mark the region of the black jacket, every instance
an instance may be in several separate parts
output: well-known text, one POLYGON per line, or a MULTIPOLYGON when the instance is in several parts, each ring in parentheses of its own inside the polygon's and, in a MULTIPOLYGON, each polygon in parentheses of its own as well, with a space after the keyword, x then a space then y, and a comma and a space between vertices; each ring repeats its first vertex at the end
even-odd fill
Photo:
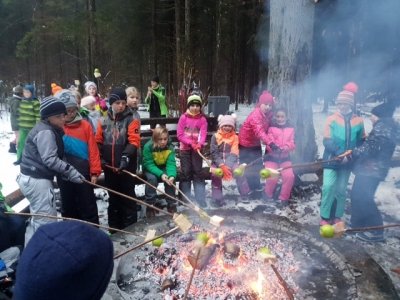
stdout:
POLYGON ((363 144, 353 150, 352 156, 355 161, 354 170, 353 172, 357 175, 369 176, 378 178, 383 180, 387 175, 391 160, 396 144, 395 145, 397 130, 397 126, 391 117, 387 119, 379 119, 375 124, 371 132, 363 144))

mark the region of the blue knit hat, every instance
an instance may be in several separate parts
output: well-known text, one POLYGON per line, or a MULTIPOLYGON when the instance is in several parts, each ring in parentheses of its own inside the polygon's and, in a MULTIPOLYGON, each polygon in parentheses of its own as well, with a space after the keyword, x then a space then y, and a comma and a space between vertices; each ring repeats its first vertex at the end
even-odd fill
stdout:
POLYGON ((23 90, 27 90, 31 92, 32 96, 30 97, 33 98, 35 97, 35 90, 34 85, 28 84, 26 84, 23 88, 23 90))
POLYGON ((45 299, 70 300, 76 300, 101 299, 107 287, 113 271, 113 245, 110 239, 105 233, 94 227, 75 221, 64 221, 47 224, 40 227, 33 236, 23 252, 18 265, 14 295, 14 300, 41 300, 45 299))

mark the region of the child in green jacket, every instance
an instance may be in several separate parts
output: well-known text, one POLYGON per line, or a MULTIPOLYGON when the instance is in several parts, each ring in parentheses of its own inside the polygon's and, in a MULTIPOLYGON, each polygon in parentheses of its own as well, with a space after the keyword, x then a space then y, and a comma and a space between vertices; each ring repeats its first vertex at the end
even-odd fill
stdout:
MULTIPOLYGON (((148 182, 154 186, 157 186, 159 179, 164 182, 164 189, 167 194, 175 198, 175 189, 172 184, 173 184, 177 175, 177 172, 175 156, 175 150, 169 142, 169 137, 168 130, 164 127, 156 127, 153 132, 152 139, 146 143, 143 149, 143 170, 148 182)), ((157 194, 156 190, 146 184, 145 191, 145 199, 150 204, 155 204, 157 194)), ((168 199, 167 198, 168 207, 168 211, 172 212, 176 211, 175 203, 168 199)))
POLYGON ((25 141, 29 132, 40 120, 40 104, 39 100, 35 98, 35 93, 34 86, 28 84, 23 87, 23 98, 20 103, 19 108, 19 119, 18 117, 19 136, 17 146, 17 161, 13 164, 18 166, 21 162, 22 155, 25 144, 25 141))

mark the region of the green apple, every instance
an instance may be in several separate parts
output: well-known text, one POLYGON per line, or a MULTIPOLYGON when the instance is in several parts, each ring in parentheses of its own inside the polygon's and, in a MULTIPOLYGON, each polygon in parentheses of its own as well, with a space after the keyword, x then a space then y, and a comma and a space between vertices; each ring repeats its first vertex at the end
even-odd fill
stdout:
POLYGON ((327 224, 326 225, 320 226, 320 235, 325 238, 333 238, 335 233, 335 229, 334 226, 327 224))
POLYGON ((270 177, 271 175, 271 173, 269 169, 265 169, 265 168, 261 170, 259 174, 262 179, 266 179, 270 177))
POLYGON ((164 242, 164 240, 161 236, 160 238, 158 238, 152 241, 152 245, 156 247, 160 247, 164 242))
POLYGON ((209 236, 207 232, 201 232, 197 234, 196 239, 196 240, 200 242, 204 245, 206 245, 209 239, 209 236))
POLYGON ((273 254, 272 254, 271 250, 267 247, 261 247, 260 249, 259 247, 258 253, 259 257, 264 260, 276 260, 276 256, 273 254))
POLYGON ((244 168, 240 167, 236 168, 235 168, 233 172, 234 177, 242 177, 244 174, 244 168))
POLYGON ((223 175, 223 170, 220 168, 215 168, 214 171, 214 175, 216 175, 218 177, 223 177, 224 173, 223 175))

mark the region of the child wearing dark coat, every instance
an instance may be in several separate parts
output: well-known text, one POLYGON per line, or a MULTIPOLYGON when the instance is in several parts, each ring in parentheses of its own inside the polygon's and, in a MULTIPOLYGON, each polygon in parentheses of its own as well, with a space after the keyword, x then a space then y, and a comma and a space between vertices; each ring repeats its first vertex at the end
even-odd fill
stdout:
MULTIPOLYGON (((390 167, 391 160, 396 144, 395 142, 396 138, 397 126, 392 117, 395 106, 390 103, 384 103, 372 109, 371 114, 371 120, 373 124, 373 129, 362 145, 355 148, 352 152, 351 157, 355 162, 353 171, 355 175, 353 186, 351 193, 351 225, 355 228, 361 227, 378 226, 383 225, 383 221, 374 199, 375 193, 380 182, 384 180, 390 167)), ((379 242, 384 241, 384 234, 383 230, 377 230, 357 233, 356 237, 363 241, 372 242, 379 242)))
MULTIPOLYGON (((125 89, 117 87, 111 90, 109 98, 110 108, 107 113, 107 117, 103 117, 98 124, 96 134, 96 141, 99 147, 103 166, 108 165, 112 168, 104 167, 105 183, 106 187, 132 197, 136 197, 134 178, 120 171, 126 170, 135 174, 137 165, 137 152, 140 147, 140 121, 134 117, 131 111, 127 106, 127 97, 125 89)), ((109 197, 108 218, 109 226, 114 228, 121 229, 125 228, 130 225, 137 222, 137 207, 135 202, 110 192, 109 197)))

